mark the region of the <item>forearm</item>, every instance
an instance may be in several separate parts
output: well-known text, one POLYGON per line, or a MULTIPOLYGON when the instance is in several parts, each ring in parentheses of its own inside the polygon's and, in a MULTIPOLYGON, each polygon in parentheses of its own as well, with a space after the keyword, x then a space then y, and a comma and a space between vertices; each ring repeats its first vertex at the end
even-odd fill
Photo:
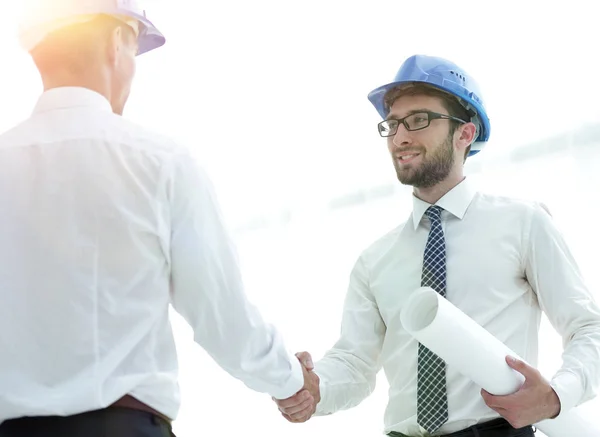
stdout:
POLYGON ((264 320, 257 308, 248 301, 243 291, 241 280, 234 269, 225 269, 221 265, 217 271, 229 273, 226 277, 214 282, 205 278, 202 284, 190 273, 184 281, 181 270, 175 283, 187 284, 175 289, 173 295, 173 303, 178 312, 184 316, 194 331, 194 338, 225 371, 240 380, 250 388, 259 392, 267 393, 276 398, 281 399, 294 395, 303 385, 302 371, 298 361, 286 348, 280 332, 264 320))
POLYGON ((320 379, 321 400, 317 406, 316 415, 326 415, 357 406, 373 392, 376 382, 376 376, 378 368, 375 363, 367 363, 350 354, 345 357, 343 353, 330 351, 323 359, 315 363, 315 371, 320 379))
POLYGON ((303 385, 302 371, 296 358, 287 351, 279 332, 264 320, 256 307, 250 303, 246 295, 238 261, 236 248, 223 222, 211 182, 205 174, 188 159, 181 157, 174 166, 174 180, 172 184, 172 226, 170 252, 171 270, 171 301, 174 307, 185 319, 193 329, 196 342, 201 345, 222 368, 254 390, 267 393, 276 398, 286 398, 296 393, 303 385))
POLYGON ((525 259, 526 277, 537 294, 539 303, 555 329, 562 335, 564 348, 563 365, 551 381, 552 385, 560 400, 562 413, 581 403, 594 397, 600 385, 600 309, 593 295, 587 287, 575 260, 561 233, 555 227, 546 208, 537 207, 532 213, 527 239, 528 241, 525 259))
POLYGON ((551 384, 561 401, 561 413, 565 412, 578 405, 595 397, 600 383, 600 321, 595 321, 579 328, 565 344, 563 356, 563 363, 561 367, 552 379, 551 384))

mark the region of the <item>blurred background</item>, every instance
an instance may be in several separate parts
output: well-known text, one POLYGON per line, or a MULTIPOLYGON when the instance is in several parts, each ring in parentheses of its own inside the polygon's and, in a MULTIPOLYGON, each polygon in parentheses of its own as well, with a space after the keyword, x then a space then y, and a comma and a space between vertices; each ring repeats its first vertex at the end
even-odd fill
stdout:
MULTIPOLYGON (((398 184, 384 141, 376 132, 377 114, 365 96, 375 87, 391 81, 404 58, 416 53, 445 57, 459 64, 479 81, 492 122, 491 139, 485 150, 467 161, 466 172, 486 192, 544 201, 565 235, 593 292, 598 296, 600 280, 597 270, 600 229, 595 225, 600 197, 600 63, 597 51, 600 27, 591 2, 577 0, 550 2, 531 0, 495 2, 469 1, 371 1, 307 0, 302 2, 223 0, 218 1, 147 0, 147 15, 167 37, 167 46, 139 57, 137 78, 125 115, 187 145, 213 178, 226 219, 238 244, 248 294, 269 320, 281 329, 292 351, 309 350, 317 360, 337 339, 350 269, 362 250, 374 240, 407 219, 411 209, 410 189, 398 184)), ((179 437, 230 436, 248 432, 268 436, 381 435, 388 384, 381 373, 375 393, 355 409, 293 426, 280 417, 270 397, 252 392, 221 370, 193 340, 191 331, 177 314, 171 314, 180 356, 183 407, 173 429, 179 437)), ((0 131, 27 117, 42 89, 31 59, 18 48, 15 37, 18 3, 0 0, 0 131)), ((561 340, 544 318, 541 332, 540 369, 548 378, 561 365, 561 340)), ((598 400, 581 407, 592 414, 600 405, 598 400)))

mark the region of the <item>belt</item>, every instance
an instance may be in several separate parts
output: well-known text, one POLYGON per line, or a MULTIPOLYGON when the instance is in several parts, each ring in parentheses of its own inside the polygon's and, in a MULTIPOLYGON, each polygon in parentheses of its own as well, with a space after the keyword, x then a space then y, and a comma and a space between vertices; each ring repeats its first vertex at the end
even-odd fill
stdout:
POLYGON ((149 413, 162 419, 170 425, 172 421, 168 417, 133 397, 129 395, 126 395, 121 398, 109 406, 109 408, 115 407, 132 409, 149 413))
MULTIPOLYGON (((518 432, 529 429, 533 429, 530 425, 522 428, 516 429, 511 426, 504 418, 500 418, 474 425, 468 428, 448 434, 442 435, 438 437, 485 437, 487 431, 505 430, 512 431, 517 435, 521 435, 518 432)), ((409 437, 411 436, 396 432, 392 432, 387 435, 393 437, 409 437)))

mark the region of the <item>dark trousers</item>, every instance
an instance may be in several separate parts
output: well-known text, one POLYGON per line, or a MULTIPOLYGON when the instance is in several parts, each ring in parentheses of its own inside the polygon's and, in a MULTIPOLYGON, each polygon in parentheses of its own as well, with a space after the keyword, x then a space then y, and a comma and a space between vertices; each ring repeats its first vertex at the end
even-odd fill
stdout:
POLYGON ((0 424, 0 437, 174 437, 169 423, 163 419, 150 413, 133 409, 116 407, 110 407, 105 409, 64 417, 53 416, 43 417, 27 417, 9 420, 0 424))
MULTIPOLYGON (((534 429, 530 426, 517 429, 513 428, 505 419, 500 418, 473 426, 463 430, 441 436, 439 437, 534 437, 534 429)), ((392 432, 387 435, 394 437, 411 437, 400 433, 392 432)))

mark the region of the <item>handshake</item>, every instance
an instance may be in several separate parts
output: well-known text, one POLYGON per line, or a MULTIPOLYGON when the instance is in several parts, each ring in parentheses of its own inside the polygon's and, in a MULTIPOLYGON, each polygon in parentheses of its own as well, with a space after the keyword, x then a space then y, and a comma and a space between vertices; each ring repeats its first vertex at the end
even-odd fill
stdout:
POLYGON ((285 399, 277 399, 273 398, 284 418, 293 423, 301 423, 307 421, 315 413, 317 405, 320 401, 319 378, 313 371, 314 367, 311 355, 307 352, 302 352, 295 354, 302 367, 304 379, 304 387, 292 397, 285 399))

